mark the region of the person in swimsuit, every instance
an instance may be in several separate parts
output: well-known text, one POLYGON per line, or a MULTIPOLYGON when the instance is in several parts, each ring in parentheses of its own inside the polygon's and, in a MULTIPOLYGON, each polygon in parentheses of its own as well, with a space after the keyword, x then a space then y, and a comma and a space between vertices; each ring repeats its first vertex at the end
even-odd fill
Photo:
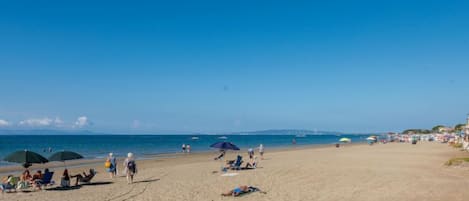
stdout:
POLYGON ((225 193, 220 194, 223 196, 233 196, 235 197, 245 193, 254 192, 259 192, 265 194, 268 192, 263 191, 256 187, 243 185, 238 187, 237 187, 232 190, 229 191, 225 193))
POLYGON ((222 193, 223 196, 237 196, 243 193, 249 192, 249 187, 245 185, 237 187, 232 190, 229 191, 225 193, 222 193))

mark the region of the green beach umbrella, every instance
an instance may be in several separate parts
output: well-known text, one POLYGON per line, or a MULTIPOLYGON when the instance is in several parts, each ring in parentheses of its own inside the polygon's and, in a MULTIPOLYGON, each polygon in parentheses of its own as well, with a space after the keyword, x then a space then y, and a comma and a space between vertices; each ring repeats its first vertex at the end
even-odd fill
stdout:
POLYGON ((49 157, 49 161, 59 161, 64 162, 65 167, 66 166, 65 161, 68 160, 75 160, 84 158, 83 156, 75 152, 69 151, 60 151, 55 153, 49 157))
POLYGON ((35 163, 40 164, 49 162, 48 161, 46 158, 39 154, 31 151, 25 150, 21 151, 17 151, 10 154, 6 156, 3 160, 8 162, 19 163, 23 164, 23 167, 27 168, 32 165, 31 164, 35 163))
POLYGON ((83 156, 75 152, 67 151, 60 151, 55 153, 48 158, 50 162, 51 161, 63 161, 61 162, 68 160, 73 160, 85 158, 83 156))

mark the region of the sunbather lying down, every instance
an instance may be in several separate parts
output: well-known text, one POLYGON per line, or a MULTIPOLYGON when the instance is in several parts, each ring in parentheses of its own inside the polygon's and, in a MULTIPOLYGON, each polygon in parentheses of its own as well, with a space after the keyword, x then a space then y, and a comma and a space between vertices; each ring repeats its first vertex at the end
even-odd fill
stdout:
POLYGON ((235 188, 234 189, 229 191, 225 193, 222 193, 222 196, 239 196, 246 193, 256 192, 260 192, 265 194, 267 192, 262 191, 258 188, 256 187, 243 185, 235 188))
POLYGON ((86 172, 83 172, 83 175, 79 174, 70 176, 73 177, 71 178, 76 177, 76 181, 75 186, 77 186, 79 182, 83 182, 85 183, 90 182, 92 178, 96 175, 96 173, 94 169, 90 169, 89 172, 89 174, 86 174, 86 172))

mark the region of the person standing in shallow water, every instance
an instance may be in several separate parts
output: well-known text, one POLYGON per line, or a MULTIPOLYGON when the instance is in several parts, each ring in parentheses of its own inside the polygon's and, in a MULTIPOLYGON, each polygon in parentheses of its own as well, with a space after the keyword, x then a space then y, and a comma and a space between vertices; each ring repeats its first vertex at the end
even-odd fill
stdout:
POLYGON ((132 153, 128 153, 127 156, 128 157, 124 160, 124 164, 126 175, 127 180, 128 184, 134 183, 133 182, 134 175, 138 172, 137 171, 136 162, 135 161, 132 153))
POLYGON ((182 147, 182 152, 185 153, 186 151, 186 145, 184 144, 183 143, 181 149, 182 147))

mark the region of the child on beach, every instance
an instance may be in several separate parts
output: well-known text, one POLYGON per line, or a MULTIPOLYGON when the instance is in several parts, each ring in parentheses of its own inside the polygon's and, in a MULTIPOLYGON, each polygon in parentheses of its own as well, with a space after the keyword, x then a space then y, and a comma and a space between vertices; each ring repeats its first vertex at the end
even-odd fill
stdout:
POLYGON ((124 164, 126 175, 127 180, 128 184, 134 183, 133 182, 133 178, 136 173, 137 173, 137 169, 135 161, 133 158, 133 154, 128 152, 127 157, 124 162, 124 164))

